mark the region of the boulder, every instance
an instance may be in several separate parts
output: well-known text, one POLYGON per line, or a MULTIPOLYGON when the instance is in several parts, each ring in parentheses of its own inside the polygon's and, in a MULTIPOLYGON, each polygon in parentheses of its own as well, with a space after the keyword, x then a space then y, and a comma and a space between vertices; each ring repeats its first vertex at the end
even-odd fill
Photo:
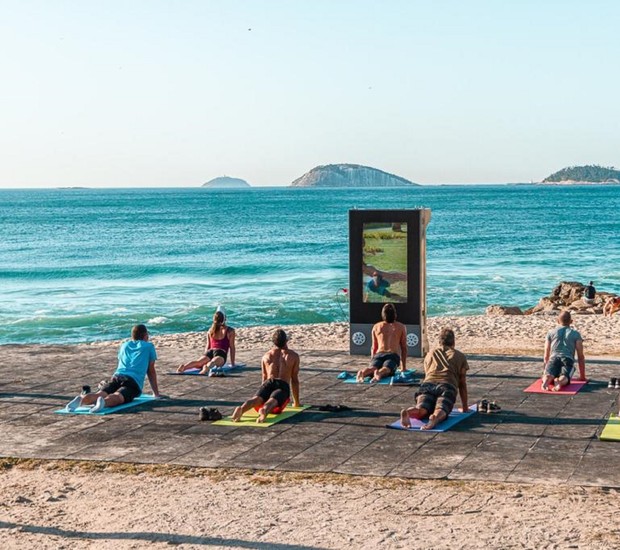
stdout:
POLYGON ((490 305, 486 308, 485 312, 487 316, 517 315, 523 315, 523 311, 519 307, 515 306, 505 306, 494 304, 495 305, 490 305))

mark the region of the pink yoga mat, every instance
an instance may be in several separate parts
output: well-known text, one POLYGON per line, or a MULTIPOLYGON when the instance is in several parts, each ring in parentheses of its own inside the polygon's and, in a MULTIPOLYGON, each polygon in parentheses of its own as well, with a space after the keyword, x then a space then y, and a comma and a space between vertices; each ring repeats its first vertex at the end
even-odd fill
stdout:
POLYGON ((529 393, 538 393, 560 395, 574 395, 581 390, 588 381, 574 381, 567 385, 563 387, 560 391, 544 390, 541 388, 542 384, 542 380, 538 379, 527 388, 523 391, 529 393))

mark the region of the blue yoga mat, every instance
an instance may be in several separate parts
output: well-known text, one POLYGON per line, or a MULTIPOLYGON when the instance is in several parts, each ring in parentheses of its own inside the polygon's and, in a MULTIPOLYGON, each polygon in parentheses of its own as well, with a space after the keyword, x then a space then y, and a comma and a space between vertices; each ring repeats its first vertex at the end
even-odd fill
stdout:
POLYGON ((56 414, 66 414, 70 415, 74 414, 83 415, 102 415, 113 414, 122 410, 138 406, 148 402, 151 402, 157 400, 153 395, 141 395, 129 403, 124 403, 114 407, 107 407, 98 412, 94 413, 90 412, 91 406, 80 406, 74 411, 68 411, 64 408, 53 412, 56 414))
MULTIPOLYGON (((247 365, 244 363, 236 363, 234 367, 229 364, 224 365, 221 369, 225 374, 229 374, 236 371, 241 369, 247 365)), ((167 372, 166 375, 190 375, 209 376, 207 375, 199 375, 201 368, 196 368, 187 371, 181 372, 167 372)))
MULTIPOLYGON (((405 386, 410 385, 414 385, 415 381, 413 375, 416 369, 408 369, 405 373, 410 373, 406 378, 400 377, 398 381, 394 381, 394 376, 384 378, 377 382, 372 383, 372 385, 378 384, 379 385, 403 385, 405 386)), ((349 374, 349 377, 343 380, 344 383, 353 384, 358 384, 355 374, 349 374)), ((370 385, 371 378, 367 377, 362 384, 370 385)))
MULTIPOLYGON (((477 405, 473 405, 469 407, 469 411, 465 413, 453 410, 447 418, 433 429, 423 431, 427 432, 443 432, 448 430, 458 423, 474 414, 477 410, 477 405)), ((427 424, 428 420, 420 420, 411 418, 411 428, 404 428, 399 420, 385 427, 407 431, 420 431, 422 426, 427 424)))

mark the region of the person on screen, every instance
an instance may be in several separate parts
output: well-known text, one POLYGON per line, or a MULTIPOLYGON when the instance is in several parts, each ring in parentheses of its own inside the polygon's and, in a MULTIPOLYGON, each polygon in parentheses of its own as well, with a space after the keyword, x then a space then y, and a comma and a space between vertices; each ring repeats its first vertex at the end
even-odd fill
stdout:
POLYGON ((468 397, 466 377, 466 373, 469 368, 467 360, 464 354, 455 348, 455 336, 453 330, 449 328, 443 328, 439 336, 439 345, 426 355, 424 362, 425 377, 415 395, 416 406, 401 410, 401 425, 406 428, 411 426, 411 418, 422 419, 428 418, 428 423, 423 426, 421 430, 430 430, 447 418, 454 406, 458 393, 461 399, 463 412, 468 411, 468 397))
POLYGON ((359 370, 357 374, 357 381, 361 383, 367 376, 372 376, 372 382, 377 382, 383 378, 393 376, 400 363, 403 373, 406 369, 407 348, 406 333, 406 327, 401 323, 396 321, 396 310, 394 304, 388 303, 382 307, 382 321, 373 325, 372 334, 371 361, 370 366, 359 370))
POLYGON ((366 291, 364 301, 367 302, 370 294, 371 293, 388 298, 392 295, 388 289, 390 286, 390 282, 383 278, 381 274, 376 271, 374 271, 371 278, 366 285, 366 291))

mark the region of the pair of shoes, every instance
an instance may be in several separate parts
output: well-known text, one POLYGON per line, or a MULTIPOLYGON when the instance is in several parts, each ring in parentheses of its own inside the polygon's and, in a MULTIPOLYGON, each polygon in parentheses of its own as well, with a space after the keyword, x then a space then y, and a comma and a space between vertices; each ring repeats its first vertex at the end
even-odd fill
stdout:
POLYGON ((482 413, 487 413, 488 411, 488 407, 489 403, 488 401, 483 399, 484 400, 479 401, 477 405, 477 412, 482 413))
POLYGON ((226 375, 222 367, 213 367, 209 370, 208 375, 210 377, 225 377, 226 375))
POLYGON ((351 376, 348 372, 344 371, 337 376, 337 378, 342 380, 345 379, 349 378, 351 376))
POLYGON ((214 408, 200 407, 199 412, 199 421, 213 421, 222 420, 223 416, 218 409, 214 408))
POLYGON ((619 378, 611 377, 608 384, 608 388, 620 389, 620 378, 619 378))

